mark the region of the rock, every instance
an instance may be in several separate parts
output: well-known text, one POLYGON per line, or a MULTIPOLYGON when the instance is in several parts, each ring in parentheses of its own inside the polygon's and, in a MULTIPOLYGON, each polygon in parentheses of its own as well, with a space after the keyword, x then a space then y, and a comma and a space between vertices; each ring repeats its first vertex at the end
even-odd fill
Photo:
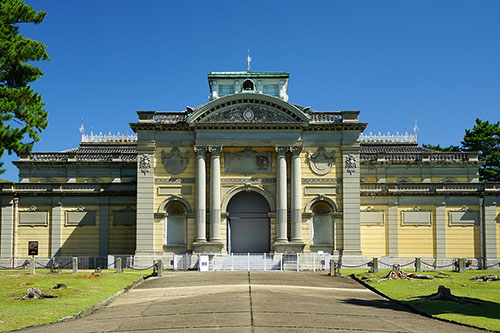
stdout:
POLYGON ((67 285, 58 283, 59 284, 57 284, 53 287, 50 289, 64 289, 68 288, 67 285))

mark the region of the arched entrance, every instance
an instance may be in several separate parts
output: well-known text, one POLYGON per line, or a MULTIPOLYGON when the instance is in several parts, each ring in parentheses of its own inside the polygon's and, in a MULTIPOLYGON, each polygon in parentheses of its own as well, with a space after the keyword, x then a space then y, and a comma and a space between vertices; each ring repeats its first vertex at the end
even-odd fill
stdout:
POLYGON ((254 191, 243 191, 234 195, 230 200, 227 207, 228 217, 228 231, 227 236, 228 248, 228 252, 233 253, 262 253, 270 251, 270 226, 268 214, 270 209, 267 200, 260 194, 254 191))

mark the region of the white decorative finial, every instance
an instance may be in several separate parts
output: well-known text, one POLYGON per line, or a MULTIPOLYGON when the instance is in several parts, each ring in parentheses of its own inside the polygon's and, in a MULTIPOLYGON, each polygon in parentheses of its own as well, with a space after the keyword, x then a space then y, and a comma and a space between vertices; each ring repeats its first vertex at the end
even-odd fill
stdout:
POLYGON ((418 129, 419 129, 417 125, 417 118, 415 117, 414 131, 415 135, 415 139, 417 140, 418 129))
POLYGON ((84 130, 83 117, 81 120, 81 125, 79 129, 79 130, 81 134, 81 142, 84 142, 85 136, 84 132, 85 128, 84 130))
POLYGON ((248 48, 247 62, 248 66, 247 67, 247 72, 250 72, 250 66, 251 60, 252 60, 250 56, 250 52, 248 48))

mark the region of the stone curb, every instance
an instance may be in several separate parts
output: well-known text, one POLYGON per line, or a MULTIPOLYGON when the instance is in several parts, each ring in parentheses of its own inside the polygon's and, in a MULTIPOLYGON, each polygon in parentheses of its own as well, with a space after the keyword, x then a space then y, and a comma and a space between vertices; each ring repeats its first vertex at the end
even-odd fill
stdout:
POLYGON ((145 276, 141 276, 123 289, 112 295, 106 299, 79 312, 74 315, 65 317, 58 319, 53 322, 40 324, 36 325, 32 325, 17 329, 8 331, 0 331, 3 332, 11 332, 22 331, 27 329, 46 326, 58 323, 63 322, 74 320, 87 316, 111 303, 114 300, 127 292, 131 289, 136 287, 146 280, 145 276))
POLYGON ((454 321, 433 316, 416 308, 413 306, 402 302, 396 299, 394 299, 385 294, 361 280, 353 274, 350 274, 349 277, 373 292, 383 297, 391 302, 400 306, 416 314, 429 318, 440 321, 454 324, 466 327, 472 328, 489 332, 491 332, 490 330, 483 328, 474 326, 467 324, 454 321))

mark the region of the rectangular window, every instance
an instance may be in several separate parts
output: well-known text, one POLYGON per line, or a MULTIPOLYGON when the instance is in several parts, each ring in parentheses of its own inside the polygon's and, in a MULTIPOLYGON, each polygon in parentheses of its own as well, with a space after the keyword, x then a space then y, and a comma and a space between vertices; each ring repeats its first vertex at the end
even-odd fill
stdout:
POLYGON ((186 244, 186 216, 167 216, 166 244, 186 244))
POLYGON ((234 85, 219 85, 219 95, 220 97, 232 94, 234 94, 234 85))
POLYGON ((328 215, 318 216, 313 216, 313 244, 333 244, 333 229, 332 216, 328 215))
POLYGON ((269 95, 276 97, 279 97, 279 89, 278 85, 270 84, 266 84, 263 88, 263 93, 269 95))

